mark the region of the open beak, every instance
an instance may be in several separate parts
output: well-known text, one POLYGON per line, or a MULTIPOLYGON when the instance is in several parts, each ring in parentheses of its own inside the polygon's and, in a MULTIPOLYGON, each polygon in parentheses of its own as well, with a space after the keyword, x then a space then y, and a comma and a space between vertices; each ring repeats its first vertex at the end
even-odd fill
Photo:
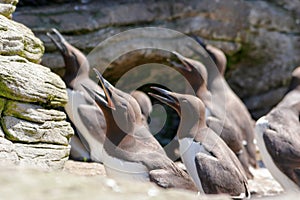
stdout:
POLYGON ((176 55, 178 59, 182 62, 183 66, 182 68, 182 65, 180 65, 172 63, 175 67, 180 68, 187 71, 191 72, 193 68, 193 65, 183 56, 177 52, 173 51, 172 53, 176 55))
POLYGON ((66 40, 64 38, 59 32, 57 29, 53 28, 51 30, 55 35, 55 36, 53 35, 49 32, 46 33, 46 34, 57 47, 62 54, 67 54, 67 47, 65 45, 66 40))
POLYGON ((149 87, 157 92, 156 93, 156 94, 149 92, 148 94, 153 97, 165 104, 171 107, 180 112, 180 107, 178 99, 177 99, 173 93, 164 89, 152 86, 153 87, 149 87))
POLYGON ((103 105, 107 107, 109 107, 105 96, 95 91, 90 89, 86 86, 83 84, 81 84, 84 89, 85 89, 92 99, 94 99, 97 104, 101 107, 103 105))
POLYGON ((111 98, 111 95, 113 91, 112 90, 113 86, 107 81, 106 81, 98 70, 94 68, 93 70, 94 70, 96 74, 98 79, 99 79, 98 85, 103 89, 107 103, 107 106, 112 109, 115 110, 115 106, 111 98))
POLYGON ((193 36, 194 40, 205 49, 206 49, 207 44, 204 42, 202 38, 197 36, 193 36))

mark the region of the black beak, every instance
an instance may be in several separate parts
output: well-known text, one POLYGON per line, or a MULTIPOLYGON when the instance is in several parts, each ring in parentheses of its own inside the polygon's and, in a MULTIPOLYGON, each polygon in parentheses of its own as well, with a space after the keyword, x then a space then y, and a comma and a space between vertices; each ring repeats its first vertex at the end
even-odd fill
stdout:
POLYGON ((151 89, 155 90, 157 94, 156 94, 149 92, 148 94, 153 97, 165 104, 173 108, 178 111, 180 111, 179 101, 178 100, 173 93, 167 90, 160 88, 152 86, 151 89))
POLYGON ((106 81, 98 70, 94 68, 93 70, 94 70, 96 74, 98 79, 99 79, 98 85, 103 89, 107 103, 107 106, 112 109, 115 110, 115 106, 111 98, 111 95, 113 91, 111 89, 113 86, 107 81, 106 81))
POLYGON ((178 59, 182 62, 183 66, 183 67, 180 65, 176 64, 172 62, 173 65, 178 68, 191 72, 193 68, 193 65, 183 56, 177 52, 173 51, 172 53, 176 55, 178 59))
POLYGON ((86 86, 83 84, 81 84, 84 89, 85 89, 92 99, 94 99, 98 106, 99 105, 101 108, 104 104, 104 106, 109 107, 105 96, 97 92, 90 89, 86 86))
POLYGON ((67 52, 67 47, 65 45, 66 40, 65 39, 59 32, 57 29, 53 28, 51 30, 55 35, 57 38, 53 37, 55 36, 53 35, 49 32, 46 33, 46 34, 57 47, 62 54, 66 54, 67 52))
POLYGON ((206 47, 207 45, 201 37, 197 36, 193 35, 195 36, 192 36, 194 40, 206 50, 206 47))

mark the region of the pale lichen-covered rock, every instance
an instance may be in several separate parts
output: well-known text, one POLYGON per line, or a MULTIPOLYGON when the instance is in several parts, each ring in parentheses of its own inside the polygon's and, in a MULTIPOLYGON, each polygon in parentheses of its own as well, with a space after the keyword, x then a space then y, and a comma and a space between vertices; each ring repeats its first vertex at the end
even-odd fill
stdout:
POLYGON ((64 121, 47 121, 44 123, 36 123, 27 121, 13 117, 9 116, 4 116, 2 119, 2 126, 5 132, 6 136, 9 140, 18 142, 27 143, 40 143, 55 144, 68 145, 70 137, 73 135, 73 130, 68 122, 64 121))
POLYGON ((16 8, 16 4, 18 3, 18 0, 0 0, 0 14, 6 17, 10 18, 12 17, 12 13, 14 12, 16 8))
POLYGON ((0 138, 0 165, 2 161, 7 166, 13 164, 25 167, 37 167, 43 169, 62 169, 66 160, 68 159, 70 148, 70 146, 55 145, 47 144, 33 144, 35 145, 30 144, 14 143, 4 138, 0 138))
POLYGON ((40 62, 44 51, 44 47, 42 41, 33 35, 31 30, 22 24, 13 21, 1 15, 0 16, 0 55, 18 55, 27 59, 32 62, 36 63, 40 62))
MULTIPOLYGON (((6 164, 19 164, 19 158, 17 154, 14 149, 14 144, 10 141, 2 137, 0 137, 0 161, 5 161, 6 164)), ((1 129, 0 127, 0 131, 1 133, 1 129)))
POLYGON ((59 76, 51 72, 50 69, 37 64, 30 63, 21 57, 17 56, 0 56, 0 96, 11 99, 26 102, 40 103, 47 104, 53 106, 63 106, 67 101, 67 93, 65 89, 65 85, 59 76))
MULTIPOLYGON (((24 103, 12 101, 8 100, 6 104, 3 113, 4 116, 12 116, 29 121, 34 122, 40 123, 44 123, 47 121, 62 121, 66 119, 66 115, 64 112, 52 109, 46 109, 39 105, 24 103)), ((0 101, 1 103, 1 98, 0 101)))
POLYGON ((14 144, 16 153, 20 159, 19 165, 21 166, 30 167, 37 167, 43 169, 62 169, 66 160, 68 159, 70 148, 70 146, 55 145, 47 144, 20 144, 16 143, 18 144, 14 144))
POLYGON ((47 200, 54 199, 58 200, 73 199, 83 199, 96 200, 100 199, 111 200, 117 200, 121 199, 128 200, 134 199, 157 200, 181 199, 188 200, 193 200, 197 199, 206 200, 229 200, 230 198, 226 195, 198 195, 192 192, 182 190, 170 189, 167 190, 159 188, 152 183, 121 180, 114 180, 102 176, 88 177, 59 172, 49 172, 33 169, 9 169, 8 167, 1 167, 0 176, 0 182, 4 184, 0 187, 1 198, 10 200, 27 199, 39 200, 40 199, 47 200))
MULTIPOLYGON (((132 0, 119 2, 115 1, 106 2, 100 1, 91 1, 86 4, 76 2, 53 5, 44 5, 52 2, 45 0, 42 7, 23 7, 17 10, 15 20, 24 23, 34 31, 45 43, 47 51, 43 59, 43 64, 62 74, 64 63, 62 58, 52 42, 46 37, 45 32, 55 27, 64 34, 69 42, 87 54, 101 42, 112 36, 131 29, 148 26, 169 28, 190 35, 198 35, 202 37, 209 43, 221 48, 225 53, 228 59, 228 67, 225 75, 231 87, 247 104, 254 118, 258 118, 265 113, 285 95, 281 91, 276 96, 272 95, 280 88, 287 88, 293 69, 299 65, 300 61, 300 36, 300 15, 300 0, 271 0, 249 1, 232 0, 222 1, 216 0, 167 1, 163 0, 149 1, 132 0)), ((118 59, 112 63, 104 75, 109 81, 116 81, 127 70, 139 65, 141 60, 148 63, 159 62, 163 58, 169 58, 169 54, 156 54, 152 51, 144 49, 118 59)), ((148 39, 138 34, 135 40, 122 41, 114 47, 110 46, 102 51, 106 54, 99 56, 97 64, 105 65, 109 56, 115 56, 119 58, 116 54, 122 47, 127 48, 144 42, 148 39)), ((181 49, 187 45, 182 41, 177 42, 181 49)), ((36 5, 42 5, 34 0, 23 1, 32 2, 36 5)), ((188 51, 184 51, 185 56, 193 57, 188 51)), ((154 37, 151 42, 156 43, 161 42, 154 37)), ((114 41, 118 41, 120 37, 114 41)))
POLYGON ((0 128, 0 137, 4 137, 5 136, 3 131, 1 127, 0 128))

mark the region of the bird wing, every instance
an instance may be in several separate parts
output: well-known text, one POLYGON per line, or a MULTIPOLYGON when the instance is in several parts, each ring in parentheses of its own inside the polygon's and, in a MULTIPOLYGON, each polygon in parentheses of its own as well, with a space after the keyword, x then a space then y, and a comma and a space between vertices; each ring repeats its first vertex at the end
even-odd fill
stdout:
POLYGON ((300 143, 299 132, 295 133, 292 138, 290 134, 279 134, 275 131, 270 129, 268 129, 263 133, 263 137, 267 151, 268 151, 276 165, 288 176, 295 182, 300 186, 300 175, 299 171, 300 167, 300 143), (290 170, 292 169, 295 172, 291 174, 290 170))
POLYGON ((197 191, 197 189, 195 185, 188 175, 187 174, 183 175, 179 175, 169 170, 163 169, 155 169, 157 170, 153 170, 149 171, 149 175, 150 181, 151 181, 164 188, 178 188, 190 190, 195 191, 197 191))
POLYGON ((247 197, 249 194, 247 183, 246 179, 240 175, 239 171, 231 165, 216 158, 207 154, 201 152, 196 155, 195 160, 196 167, 198 175, 201 181, 203 189, 205 193, 215 194, 220 193, 226 193, 232 195, 232 196, 247 197))
POLYGON ((207 125, 216 133, 220 133, 220 136, 229 147, 234 153, 237 153, 241 151, 243 147, 243 139, 240 133, 234 129, 235 128, 225 121, 224 122, 214 117, 211 116, 206 119, 206 121, 207 125))
POLYGON ((103 144, 104 140, 105 140, 106 128, 106 123, 105 118, 103 113, 99 108, 94 105, 80 105, 78 108, 78 113, 82 121, 82 122, 85 126, 90 134, 90 135, 103 144))

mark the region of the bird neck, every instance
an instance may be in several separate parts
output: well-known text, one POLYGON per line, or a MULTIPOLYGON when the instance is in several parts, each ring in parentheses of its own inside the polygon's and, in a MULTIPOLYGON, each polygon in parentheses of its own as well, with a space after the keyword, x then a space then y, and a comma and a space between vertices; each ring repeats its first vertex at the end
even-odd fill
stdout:
POLYGON ((190 138, 194 138, 197 134, 199 131, 199 129, 207 127, 206 124, 205 115, 204 111, 200 111, 202 112, 198 114, 194 113, 187 113, 186 116, 182 115, 180 121, 180 122, 177 133, 178 138, 181 139, 188 137, 190 138))

